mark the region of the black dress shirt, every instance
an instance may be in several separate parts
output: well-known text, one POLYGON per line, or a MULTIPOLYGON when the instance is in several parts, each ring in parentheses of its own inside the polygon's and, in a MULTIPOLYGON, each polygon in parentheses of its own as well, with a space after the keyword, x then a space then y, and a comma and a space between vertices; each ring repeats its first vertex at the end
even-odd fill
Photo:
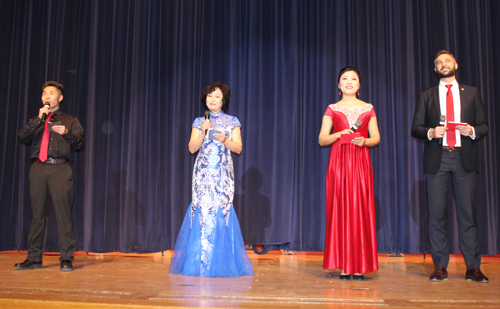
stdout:
MULTIPOLYGON (((73 162, 73 150, 79 150, 83 149, 85 144, 84 139, 84 130, 77 117, 64 112, 59 109, 54 112, 50 122, 59 122, 67 128, 68 132, 62 135, 55 132, 50 132, 50 136, 48 154, 48 158, 66 159, 73 162)), ((18 136, 22 144, 31 145, 31 159, 38 159, 39 155, 42 138, 45 125, 45 122, 37 116, 30 119, 29 123, 24 127, 19 130, 18 136)))

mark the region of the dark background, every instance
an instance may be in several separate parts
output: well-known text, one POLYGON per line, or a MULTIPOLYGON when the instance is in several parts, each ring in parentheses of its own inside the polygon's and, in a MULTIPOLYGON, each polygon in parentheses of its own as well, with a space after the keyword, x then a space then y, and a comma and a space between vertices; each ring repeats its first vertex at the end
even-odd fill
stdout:
MULTIPOLYGON (((231 86, 231 102, 228 113, 237 116, 242 123, 243 153, 234 157, 236 188, 234 204, 246 243, 283 244, 294 250, 323 251, 325 227, 325 176, 330 147, 318 147, 318 137, 324 110, 338 100, 337 73, 346 65, 356 66, 361 72, 361 99, 375 105, 381 136, 381 144, 371 149, 377 206, 377 235, 379 252, 429 252, 427 199, 422 164, 423 143, 410 138, 410 128, 418 91, 438 84, 432 70, 435 51, 446 49, 455 54, 459 66, 457 76, 459 82, 479 87, 488 115, 490 134, 480 144, 481 169, 478 186, 478 209, 480 248, 483 254, 499 254, 498 163, 499 143, 495 119, 500 110, 496 102, 500 96, 500 28, 496 21, 500 12, 500 1, 490 0, 393 0, 297 1, 241 0, 228 1, 145 0, 96 1, 0 0, 0 99, 2 110, 0 173, 0 250, 25 250, 30 224, 29 180, 30 150, 18 142, 17 132, 41 108, 41 85, 47 80, 56 80, 64 84, 66 91, 62 109, 78 117, 86 130, 86 149, 77 155, 74 163, 76 192, 74 215, 78 250, 97 252, 153 252, 172 249, 183 217, 191 200, 191 177, 195 156, 189 154, 187 146, 193 120, 204 113, 200 103, 202 89, 211 82, 219 81, 231 86)), ((51 208, 45 247, 47 251, 59 251, 55 217, 51 208)), ((452 252, 459 252, 456 217, 453 210, 449 219, 452 252)))

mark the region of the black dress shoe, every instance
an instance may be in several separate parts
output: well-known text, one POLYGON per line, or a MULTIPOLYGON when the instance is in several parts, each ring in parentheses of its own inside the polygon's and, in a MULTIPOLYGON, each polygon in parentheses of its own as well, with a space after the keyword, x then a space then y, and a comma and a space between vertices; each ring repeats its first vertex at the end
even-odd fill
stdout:
POLYGON ((37 269, 41 269, 43 268, 42 261, 38 262, 33 261, 28 259, 25 260, 25 261, 21 263, 17 263, 14 265, 14 269, 17 270, 24 270, 37 269))
POLYGON ((480 269, 476 268, 472 268, 472 269, 467 270, 465 278, 468 280, 480 283, 489 283, 489 279, 482 273, 480 269))
POLYGON ((71 260, 69 260, 65 259, 61 261, 60 267, 60 271, 67 272, 73 271, 74 269, 71 260))
POLYGON ((356 280, 364 280, 365 278, 363 274, 359 275, 353 275, 353 279, 356 280))
POLYGON ((442 267, 436 267, 433 273, 431 274, 430 279, 431 282, 441 282, 448 279, 448 276, 446 268, 442 267))
POLYGON ((342 280, 349 280, 351 279, 351 275, 348 274, 344 275, 340 274, 342 275, 339 275, 339 278, 342 280))

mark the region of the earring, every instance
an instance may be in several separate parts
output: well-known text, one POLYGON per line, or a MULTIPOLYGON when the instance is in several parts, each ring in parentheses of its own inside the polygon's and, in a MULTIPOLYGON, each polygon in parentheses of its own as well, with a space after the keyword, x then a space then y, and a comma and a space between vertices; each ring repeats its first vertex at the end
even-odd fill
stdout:
POLYGON ((357 94, 358 98, 360 96, 360 92, 358 90, 357 94))
POLYGON ((339 92, 339 96, 341 96, 341 92, 339 92))

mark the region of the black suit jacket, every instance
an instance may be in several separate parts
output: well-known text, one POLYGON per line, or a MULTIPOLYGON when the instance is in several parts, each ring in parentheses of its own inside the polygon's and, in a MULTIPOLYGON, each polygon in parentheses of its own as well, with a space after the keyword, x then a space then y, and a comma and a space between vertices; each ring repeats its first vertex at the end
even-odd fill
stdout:
MULTIPOLYGON (((439 144, 439 139, 433 139, 429 141, 427 135, 429 129, 434 128, 439 125, 441 111, 440 107, 438 85, 420 92, 415 109, 411 132, 411 135, 416 138, 425 141, 424 154, 424 173, 434 174, 438 172, 441 163, 442 153, 442 145, 439 144)), ((479 164, 477 142, 482 138, 487 135, 489 130, 486 116, 482 100, 478 89, 475 87, 459 84, 459 88, 461 105, 461 122, 465 122, 474 127, 476 137, 474 141, 469 137, 461 135, 461 152, 464 165, 467 171, 479 171, 479 164)))

